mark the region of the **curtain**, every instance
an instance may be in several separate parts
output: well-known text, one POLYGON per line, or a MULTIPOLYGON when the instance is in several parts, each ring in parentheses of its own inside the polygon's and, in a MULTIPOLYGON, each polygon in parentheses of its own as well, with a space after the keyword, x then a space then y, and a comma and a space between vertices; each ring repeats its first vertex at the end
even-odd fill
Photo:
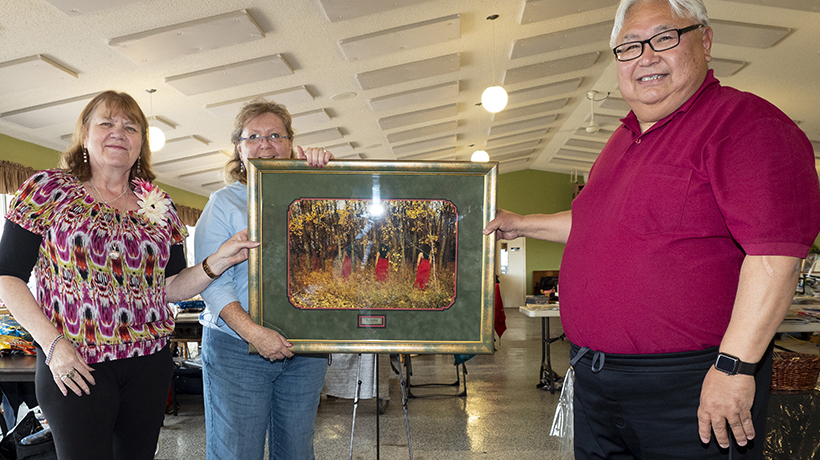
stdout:
POLYGON ((36 170, 19 164, 7 161, 0 161, 0 193, 5 194, 14 194, 19 188, 36 170))
POLYGON ((202 212, 202 210, 187 206, 183 205, 176 204, 177 212, 179 216, 183 223, 189 226, 195 226, 202 212))

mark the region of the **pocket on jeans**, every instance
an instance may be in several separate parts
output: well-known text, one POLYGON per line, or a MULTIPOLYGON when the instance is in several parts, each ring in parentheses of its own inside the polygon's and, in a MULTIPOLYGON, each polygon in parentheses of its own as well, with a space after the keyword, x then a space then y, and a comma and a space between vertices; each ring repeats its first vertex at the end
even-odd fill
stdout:
POLYGON ((634 176, 627 190, 627 195, 623 203, 619 219, 622 224, 640 234, 648 234, 669 232, 677 230, 681 227, 682 217, 692 173, 691 169, 669 165, 646 165, 634 176))

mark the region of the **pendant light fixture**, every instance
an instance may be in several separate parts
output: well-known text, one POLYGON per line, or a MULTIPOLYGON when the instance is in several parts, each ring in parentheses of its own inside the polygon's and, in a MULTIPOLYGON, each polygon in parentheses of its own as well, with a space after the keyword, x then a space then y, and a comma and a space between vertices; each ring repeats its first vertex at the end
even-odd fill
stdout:
POLYGON ((153 120, 153 93, 157 91, 156 89, 147 89, 145 90, 150 96, 150 111, 151 115, 149 119, 148 137, 149 145, 149 149, 153 152, 159 151, 164 146, 166 139, 162 130, 158 127, 154 126, 150 126, 150 120, 153 120))
MULTIPOLYGON (((503 87, 496 85, 495 74, 495 27, 493 22, 492 45, 493 86, 486 88, 483 93, 481 99, 482 105, 489 113, 496 113, 504 109, 508 101, 508 96, 503 87)), ((493 21, 498 18, 500 15, 495 14, 487 17, 487 20, 493 21)))
POLYGON ((483 150, 477 150, 472 154, 471 158, 471 162, 483 162, 481 163, 489 162, 489 156, 487 152, 483 150))

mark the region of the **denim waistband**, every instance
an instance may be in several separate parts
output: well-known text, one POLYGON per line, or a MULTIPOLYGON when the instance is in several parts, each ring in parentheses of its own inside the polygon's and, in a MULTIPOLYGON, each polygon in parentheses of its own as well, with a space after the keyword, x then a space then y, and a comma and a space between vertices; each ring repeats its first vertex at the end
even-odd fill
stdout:
POLYGON ((719 347, 712 347, 702 350, 669 353, 649 354, 626 354, 606 353, 572 344, 570 354, 573 367, 578 363, 590 366, 593 372, 600 372, 604 367, 614 370, 630 370, 653 369, 659 370, 692 366, 696 367, 707 366, 715 362, 719 347))

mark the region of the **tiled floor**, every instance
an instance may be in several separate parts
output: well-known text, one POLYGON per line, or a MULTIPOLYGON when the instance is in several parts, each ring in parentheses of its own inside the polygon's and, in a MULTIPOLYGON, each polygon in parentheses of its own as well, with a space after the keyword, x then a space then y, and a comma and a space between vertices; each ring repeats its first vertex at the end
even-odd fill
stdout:
MULTIPOLYGON (((541 356, 541 319, 525 317, 515 309, 506 309, 507 329, 498 345, 495 355, 478 355, 467 362, 467 397, 439 396, 410 399, 407 405, 412 458, 416 460, 451 460, 483 459, 502 460, 557 459, 557 439, 547 435, 559 396, 537 388, 541 356)), ((378 438, 376 434, 375 403, 373 399, 360 401, 356 419, 352 459, 377 459, 377 439, 380 459, 410 459, 410 454, 398 376, 391 374, 389 406, 380 418, 378 438)), ((201 395, 180 395, 181 408, 178 416, 167 416, 161 436, 162 447, 156 458, 166 460, 176 459, 193 460, 205 458, 205 430, 201 395)), ((347 459, 350 451, 353 404, 351 400, 322 398, 317 419, 315 447, 317 460, 347 459)), ((413 383, 454 381, 456 376, 452 355, 432 355, 413 357, 413 383)), ((552 365, 563 375, 568 365, 568 341, 559 341, 552 344, 552 365)), ((785 337, 779 343, 796 351, 817 352, 817 345, 785 337)), ((449 388, 412 388, 413 394, 453 391, 449 388)), ((552 336, 561 334, 560 321, 552 320, 551 327, 552 336)))

